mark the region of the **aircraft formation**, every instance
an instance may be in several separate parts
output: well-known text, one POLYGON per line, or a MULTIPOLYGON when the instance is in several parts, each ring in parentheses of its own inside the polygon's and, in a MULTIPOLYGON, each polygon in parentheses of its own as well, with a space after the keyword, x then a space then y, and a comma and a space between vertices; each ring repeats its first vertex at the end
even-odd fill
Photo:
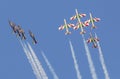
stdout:
MULTIPOLYGON (((97 28, 94 23, 95 22, 99 22, 100 20, 100 18, 95 18, 97 17, 93 18, 91 13, 89 14, 90 18, 87 20, 83 22, 81 22, 81 18, 86 17, 86 14, 79 14, 76 8, 75 12, 76 10, 76 15, 75 15, 71 17, 70 16, 70 20, 77 20, 77 23, 75 24, 70 24, 72 23, 67 24, 66 20, 64 18, 64 25, 62 25, 57 29, 61 30, 65 29, 66 30, 65 35, 68 35, 72 33, 69 31, 69 28, 73 28, 74 30, 81 29, 80 34, 86 34, 86 31, 83 29, 90 26, 91 24, 91 31, 92 33, 92 28, 93 29, 97 28)), ((90 34, 89 32, 89 36, 90 36, 86 41, 87 43, 91 43, 94 45, 91 47, 95 48, 99 47, 97 45, 97 41, 99 41, 99 39, 93 36, 91 32, 90 34)))
MULTIPOLYGON (((10 21, 8 21, 11 28, 12 28, 13 32, 14 33, 18 36, 16 37, 20 37, 22 40, 26 40, 27 39, 24 31, 21 27, 20 25, 17 25, 13 22, 9 20, 10 21)), ((37 44, 37 40, 36 40, 34 35, 29 29, 29 34, 32 39, 33 44, 37 44)))

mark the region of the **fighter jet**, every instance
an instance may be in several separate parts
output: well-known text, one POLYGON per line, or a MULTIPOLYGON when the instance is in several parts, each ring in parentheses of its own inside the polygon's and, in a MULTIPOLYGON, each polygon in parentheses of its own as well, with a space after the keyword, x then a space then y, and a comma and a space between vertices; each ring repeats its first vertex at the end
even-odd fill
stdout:
POLYGON ((96 27, 94 23, 95 22, 101 21, 100 20, 100 18, 95 18, 97 17, 93 18, 91 12, 90 14, 90 18, 87 22, 91 23, 90 22, 92 23, 92 25, 91 29, 97 28, 96 27))
POLYGON ((61 30, 66 29, 65 35, 68 35, 72 33, 67 29, 75 26, 73 25, 75 24, 67 24, 66 20, 64 18, 64 25, 62 25, 57 29, 61 30))
MULTIPOLYGON (((81 22, 80 24, 79 22, 76 24, 77 25, 72 28, 75 30, 76 30, 80 28, 80 30, 82 25, 82 28, 89 26, 89 23, 85 21, 86 22, 81 22)), ((85 34, 85 29, 84 32, 85 34)), ((82 34, 82 33, 81 32, 81 34, 82 34)))
POLYGON ((21 25, 18 25, 18 27, 17 32, 19 36, 20 36, 22 40, 25 40, 26 39, 24 30, 19 26, 21 25))
POLYGON ((37 44, 37 42, 33 33, 29 30, 29 34, 31 37, 33 41, 33 44, 37 44))
POLYGON ((97 41, 99 41, 99 39, 94 37, 93 36, 90 32, 90 37, 87 41, 87 43, 92 43, 94 45, 91 47, 95 48, 99 47, 97 45, 97 41))
POLYGON ((74 27, 77 28, 81 28, 81 30, 80 34, 85 34, 86 33, 83 28, 84 25, 83 24, 80 19, 81 19, 81 18, 86 16, 86 14, 79 14, 76 8, 75 12, 76 10, 76 15, 70 18, 70 20, 73 20, 77 19, 78 21, 78 26, 74 27))
POLYGON ((16 33, 17 28, 16 30, 16 24, 9 20, 8 19, 9 24, 11 27, 13 31, 13 33, 16 33))

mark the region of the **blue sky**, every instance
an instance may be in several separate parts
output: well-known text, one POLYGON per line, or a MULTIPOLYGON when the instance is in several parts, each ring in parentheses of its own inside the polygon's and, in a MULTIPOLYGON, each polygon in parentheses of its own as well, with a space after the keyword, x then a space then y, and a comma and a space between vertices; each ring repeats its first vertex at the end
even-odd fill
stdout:
MULTIPOLYGON (((3 79, 36 79, 31 67, 18 40, 17 40, 15 35, 13 34, 11 29, 8 23, 8 18, 17 24, 20 24, 25 31, 27 38, 26 42, 27 41, 28 41, 32 44, 30 38, 28 34, 28 30, 31 29, 35 35, 37 40, 38 40, 38 44, 36 45, 32 45, 32 46, 38 57, 49 79, 53 79, 53 77, 48 68, 41 54, 41 51, 45 51, 44 52, 46 56, 49 60, 59 78, 60 79, 77 79, 76 74, 74 67, 73 60, 71 54, 69 43, 69 39, 70 39, 73 45, 77 60, 79 65, 79 69, 83 78, 84 79, 92 79, 89 69, 86 54, 83 43, 81 35, 79 33, 80 30, 75 31, 71 30, 72 34, 68 36, 65 36, 64 33, 66 31, 58 31, 58 27, 62 24, 64 24, 63 20, 64 18, 66 19, 68 23, 75 23, 75 21, 70 21, 69 18, 75 14, 75 9, 78 9, 79 13, 85 13, 88 15, 82 20, 89 19, 89 15, 90 11, 92 13, 94 17, 98 17, 101 18, 101 22, 95 23, 98 28, 93 31, 97 33, 97 34, 99 38, 103 53, 106 65, 111 79, 118 79, 119 77, 119 73, 120 61, 119 63, 120 55, 119 43, 120 38, 119 35, 120 33, 119 28, 120 30, 119 23, 119 16, 120 12, 118 7, 119 5, 119 1, 107 0, 101 0, 97 1, 97 0, 92 1, 86 0, 77 0, 73 1, 69 0, 58 0, 60 1, 52 0, 51 1, 45 0, 1 0, 0 3, 0 37, 1 35, 0 43, 1 41, 0 48, 1 53, 0 58, 0 78, 3 79)), ((89 46, 91 53, 92 58, 95 66, 96 72, 98 76, 98 79, 104 79, 104 76, 102 68, 99 59, 98 49, 92 49, 90 44, 89 46)), ((86 36, 85 34, 86 39, 89 37, 87 32, 86 36)), ((89 32, 90 29, 89 28, 85 30, 89 32)))

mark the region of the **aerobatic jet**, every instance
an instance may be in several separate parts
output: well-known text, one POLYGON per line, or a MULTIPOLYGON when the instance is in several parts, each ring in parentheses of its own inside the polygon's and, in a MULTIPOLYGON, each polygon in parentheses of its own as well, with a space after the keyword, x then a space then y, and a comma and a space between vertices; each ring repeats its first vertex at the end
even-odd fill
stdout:
POLYGON ((99 47, 97 45, 97 41, 99 41, 99 39, 95 37, 93 37, 93 36, 90 32, 90 37, 87 41, 87 43, 92 43, 94 45, 91 47, 95 48, 99 47))
POLYGON ((76 8, 76 15, 72 16, 70 19, 70 20, 74 20, 77 19, 78 21, 78 26, 77 26, 73 29, 81 28, 81 30, 80 34, 85 34, 86 33, 83 28, 84 25, 83 24, 80 19, 81 19, 81 18, 86 16, 86 14, 79 14, 76 8))
POLYGON ((18 25, 18 27, 17 32, 19 36, 20 36, 22 40, 25 40, 26 38, 24 30, 19 26, 21 25, 18 25))
POLYGON ((16 25, 16 24, 9 20, 9 24, 11 27, 14 33, 16 33, 17 30, 16 25))
POLYGON ((29 29, 29 34, 31 37, 33 41, 33 44, 37 44, 37 40, 36 40, 34 35, 29 29))
POLYGON ((62 25, 57 29, 61 30, 66 29, 65 35, 67 35, 71 34, 71 33, 68 28, 74 27, 74 24, 67 24, 66 20, 64 18, 64 25, 62 25))
MULTIPOLYGON (((82 28, 89 26, 89 24, 86 20, 85 22, 80 22, 79 24, 79 22, 76 24, 77 25, 72 28, 75 30, 76 30, 80 28, 80 30, 82 25, 82 28)), ((84 32, 85 34, 85 29, 84 32)), ((82 34, 82 33, 81 32, 81 34, 82 34)))
POLYGON ((85 22, 87 22, 92 24, 91 30, 92 29, 96 28, 96 27, 94 23, 95 22, 101 21, 100 20, 100 18, 95 18, 97 17, 93 18, 91 12, 90 14, 90 19, 85 22))

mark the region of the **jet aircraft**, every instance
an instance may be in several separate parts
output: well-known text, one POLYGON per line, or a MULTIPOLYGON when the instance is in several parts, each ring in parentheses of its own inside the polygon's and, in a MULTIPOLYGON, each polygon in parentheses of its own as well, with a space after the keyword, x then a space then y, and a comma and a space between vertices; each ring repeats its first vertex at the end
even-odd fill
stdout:
POLYGON ((18 25, 18 27, 17 32, 19 36, 20 36, 22 40, 25 40, 26 38, 24 30, 19 26, 21 25, 18 25))
MULTIPOLYGON (((89 26, 89 24, 86 20, 85 22, 81 22, 80 24, 79 22, 76 24, 77 25, 72 28, 76 30, 80 28, 81 28, 81 24, 82 26, 82 28, 89 26)), ((85 32, 85 31, 84 30, 84 32, 85 32)))
POLYGON ((67 24, 66 20, 64 18, 64 25, 62 25, 57 29, 61 30, 66 29, 65 35, 68 35, 72 33, 67 29, 75 26, 73 25, 75 24, 67 24))
POLYGON ((11 27, 14 33, 16 33, 17 28, 16 30, 16 24, 9 20, 9 22, 8 20, 9 24, 11 27))
POLYGON ((85 34, 86 33, 83 28, 84 25, 82 23, 80 19, 81 19, 81 18, 86 16, 86 14, 79 14, 76 8, 75 12, 76 10, 76 15, 71 17, 70 20, 74 20, 77 19, 78 21, 78 26, 74 27, 76 28, 74 29, 81 28, 81 30, 80 34, 85 34))
POLYGON ((29 30, 29 34, 31 37, 33 41, 33 44, 37 44, 37 42, 33 33, 29 30))
POLYGON ((91 29, 97 28, 96 27, 94 23, 95 22, 96 22, 100 21, 100 18, 95 18, 97 17, 93 18, 91 12, 90 15, 90 19, 86 21, 89 23, 92 23, 92 25, 91 29))
POLYGON ((97 41, 99 41, 99 39, 95 37, 93 37, 93 36, 90 32, 90 37, 87 41, 87 43, 92 43, 94 45, 91 47, 95 48, 99 47, 97 45, 97 41))

